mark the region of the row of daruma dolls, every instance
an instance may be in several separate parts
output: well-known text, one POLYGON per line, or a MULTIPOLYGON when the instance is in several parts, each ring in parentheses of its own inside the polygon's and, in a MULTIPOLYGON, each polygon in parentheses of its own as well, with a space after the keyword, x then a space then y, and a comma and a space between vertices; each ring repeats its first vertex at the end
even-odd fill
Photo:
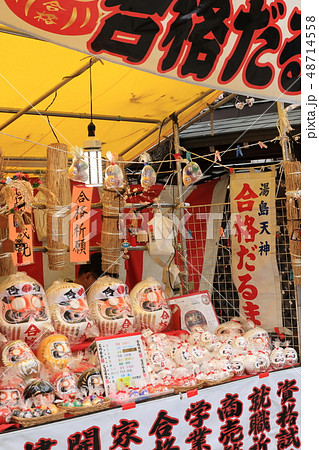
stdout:
POLYGON ((127 286, 119 280, 108 276, 102 276, 93 284, 87 293, 80 284, 57 279, 45 292, 41 285, 22 271, 12 275, 0 284, 0 331, 8 341, 20 339, 25 341, 33 350, 38 347, 40 339, 49 334, 56 332, 65 335, 71 345, 81 344, 86 340, 100 336, 106 336, 138 332, 148 329, 156 333, 163 331, 168 327, 171 317, 171 312, 166 295, 162 288, 161 284, 151 277, 138 283, 129 294, 127 286))
POLYGON ((85 352, 73 353, 71 347, 96 337, 124 334, 150 329, 156 333, 164 330, 170 322, 171 314, 167 299, 159 282, 151 277, 137 284, 129 295, 127 286, 119 280, 108 276, 100 277, 91 287, 87 294, 81 285, 61 280, 55 281, 45 292, 42 286, 34 279, 22 272, 18 272, 5 280, 0 286, 0 299, 1 303, 0 316, 0 423, 10 422, 14 417, 34 419, 39 416, 57 414, 56 398, 60 401, 59 405, 72 407, 91 406, 104 402, 104 388, 100 371, 98 367, 96 351, 90 350, 95 340, 85 352))

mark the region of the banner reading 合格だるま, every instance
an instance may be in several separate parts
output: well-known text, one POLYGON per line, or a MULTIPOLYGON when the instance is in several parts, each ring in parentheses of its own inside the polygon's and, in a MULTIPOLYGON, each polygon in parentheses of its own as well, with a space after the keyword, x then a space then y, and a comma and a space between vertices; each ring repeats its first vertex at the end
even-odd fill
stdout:
POLYGON ((6 0, 0 3, 0 23, 45 40, 113 62, 130 66, 167 77, 225 91, 270 98, 274 100, 300 102, 301 49, 300 0, 285 2, 226 0, 219 2, 210 1, 178 2, 171 0, 105 2, 98 0, 69 0, 64 2, 35 0, 6 0))
POLYGON ((281 299, 280 282, 276 258, 276 215, 275 192, 275 168, 271 170, 256 172, 252 169, 247 173, 232 173, 230 179, 230 195, 232 230, 231 242, 232 250, 232 273, 233 281, 238 291, 241 317, 252 320, 255 324, 264 328, 269 332, 282 327, 281 299))

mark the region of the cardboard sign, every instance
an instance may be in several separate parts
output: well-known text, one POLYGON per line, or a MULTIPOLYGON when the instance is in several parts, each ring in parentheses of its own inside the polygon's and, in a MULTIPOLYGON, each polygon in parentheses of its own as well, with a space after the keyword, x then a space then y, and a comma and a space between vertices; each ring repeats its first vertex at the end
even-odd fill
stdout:
MULTIPOLYGON (((194 331, 198 327, 213 333, 219 324, 217 316, 211 301, 208 291, 202 291, 197 293, 176 297, 169 299, 169 303, 172 310, 173 318, 177 311, 180 316, 180 329, 190 332, 194 331)), ((178 324, 174 323, 179 329, 178 324)))
POLYGON ((97 348, 106 395, 112 397, 115 392, 121 388, 121 384, 130 387, 142 387, 148 384, 148 375, 146 357, 140 332, 131 334, 121 335, 99 338, 96 339, 97 348))

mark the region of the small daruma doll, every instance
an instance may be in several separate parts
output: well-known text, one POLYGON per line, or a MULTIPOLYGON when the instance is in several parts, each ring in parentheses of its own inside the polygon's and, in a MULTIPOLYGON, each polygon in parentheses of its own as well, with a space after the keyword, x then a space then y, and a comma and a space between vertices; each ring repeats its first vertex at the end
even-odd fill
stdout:
POLYGON ((105 336, 119 334, 125 334, 133 332, 135 328, 132 306, 130 297, 128 293, 128 287, 120 280, 107 276, 103 276, 98 279, 91 287, 88 292, 88 301, 91 317, 94 322, 98 327, 100 334, 105 336))
POLYGON ((38 346, 39 338, 52 332, 53 328, 49 313, 44 290, 42 286, 35 280, 27 275, 23 272, 18 272, 10 276, 0 285, 0 332, 4 334, 8 340, 15 340, 19 339, 23 340, 33 349, 38 346))
POLYGON ((72 357, 72 353, 70 345, 68 340, 66 336, 59 334, 53 334, 42 339, 37 350, 37 356, 40 361, 44 364, 44 366, 50 370, 54 370, 63 369, 68 365, 72 357))
POLYGON ((30 379, 34 378, 38 376, 41 369, 41 364, 40 362, 30 348, 23 340, 19 340, 9 342, 2 348, 1 355, 1 361, 4 367, 10 368, 14 370, 16 376, 20 378, 25 382, 30 379))
POLYGON ((231 320, 229 321, 224 323, 220 325, 215 329, 215 333, 218 339, 221 343, 225 343, 232 344, 235 338, 237 338, 244 335, 244 328, 241 323, 235 320, 231 320))
POLYGON ((57 333, 63 334, 68 338, 70 345, 78 344, 84 342, 87 338, 98 337, 98 328, 90 318, 90 312, 84 288, 80 285, 76 283, 66 282, 62 280, 56 280, 49 288, 46 292, 47 301, 53 326, 57 333))
POLYGON ((139 330, 149 329, 154 332, 158 333, 164 330, 168 327, 171 317, 171 312, 166 295, 162 288, 161 284, 152 277, 149 277, 142 281, 136 284, 130 293, 133 304, 133 309, 137 322, 137 326, 139 330))

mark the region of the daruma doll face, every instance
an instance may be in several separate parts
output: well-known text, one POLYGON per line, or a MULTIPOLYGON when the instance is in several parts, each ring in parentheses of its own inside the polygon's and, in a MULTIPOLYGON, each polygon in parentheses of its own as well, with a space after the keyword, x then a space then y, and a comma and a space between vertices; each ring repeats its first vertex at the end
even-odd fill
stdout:
POLYGON ((134 319, 131 300, 129 295, 127 286, 119 280, 106 276, 101 278, 89 289, 88 296, 88 302, 92 319, 97 325, 101 334, 104 335, 125 334, 133 332, 135 329, 134 319))
POLYGON ((22 339, 32 348, 36 347, 40 337, 53 331, 53 329, 44 291, 41 285, 35 280, 23 273, 22 271, 7 278, 0 286, 0 331, 10 340, 22 339))
POLYGON ((92 334, 93 323, 90 317, 90 312, 84 288, 81 285, 74 283, 61 282, 57 281, 47 290, 47 300, 54 329, 59 333, 65 335, 69 340, 71 344, 80 343, 84 341, 88 334, 92 334))
POLYGON ((37 352, 38 359, 47 367, 57 369, 57 368, 62 369, 67 366, 70 360, 71 356, 71 350, 68 339, 64 336, 59 334, 53 334, 43 339, 40 343, 37 352))
POLYGON ((131 297, 133 305, 133 311, 136 318, 139 331, 149 328, 152 331, 158 333, 166 329, 171 319, 171 312, 166 295, 162 288, 161 284, 151 277, 135 285, 131 292, 131 297))

